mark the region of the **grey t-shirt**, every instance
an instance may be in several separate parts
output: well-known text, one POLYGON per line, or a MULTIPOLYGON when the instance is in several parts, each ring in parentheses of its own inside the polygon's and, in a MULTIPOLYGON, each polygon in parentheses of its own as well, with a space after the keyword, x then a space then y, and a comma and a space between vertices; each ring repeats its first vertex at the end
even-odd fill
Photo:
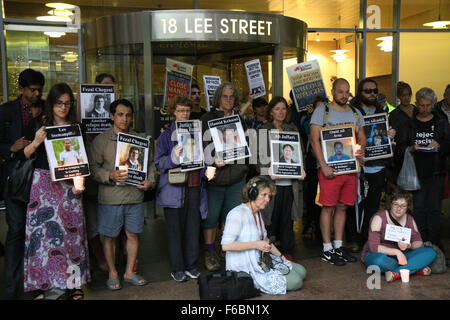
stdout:
MULTIPOLYGON (((355 109, 355 110, 359 116, 359 120, 351 109, 347 111, 343 112, 335 111, 333 108, 329 107, 329 115, 328 120, 326 126, 331 126, 338 125, 354 123, 355 127, 355 135, 356 135, 360 127, 365 125, 363 116, 359 110, 355 109)), ((311 119, 310 124, 320 125, 322 128, 324 120, 325 107, 326 106, 322 105, 315 109, 311 119)), ((317 162, 317 168, 321 167, 320 166, 318 160, 317 162)))
MULTIPOLYGON (((359 116, 359 122, 357 122, 357 118, 354 114, 352 110, 350 110, 343 112, 335 111, 333 108, 329 107, 329 113, 328 122, 325 126, 330 126, 346 124, 353 123, 355 126, 355 134, 357 133, 360 127, 365 125, 363 116, 359 110, 355 109, 359 116)), ((318 125, 322 127, 323 123, 325 110, 325 106, 322 105, 315 109, 311 119, 310 124, 314 124, 318 125)))

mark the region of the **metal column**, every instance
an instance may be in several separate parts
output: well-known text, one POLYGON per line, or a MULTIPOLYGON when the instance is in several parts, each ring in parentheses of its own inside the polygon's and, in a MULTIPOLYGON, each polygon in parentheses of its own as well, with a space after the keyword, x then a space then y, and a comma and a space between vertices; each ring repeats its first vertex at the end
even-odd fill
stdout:
POLYGON ((5 38, 4 17, 4 7, 3 0, 2 0, 0 6, 0 24, 1 28, 0 31, 0 43, 1 55, 2 75, 2 79, 3 101, 5 104, 8 100, 8 95, 7 74, 7 64, 6 45, 5 38))

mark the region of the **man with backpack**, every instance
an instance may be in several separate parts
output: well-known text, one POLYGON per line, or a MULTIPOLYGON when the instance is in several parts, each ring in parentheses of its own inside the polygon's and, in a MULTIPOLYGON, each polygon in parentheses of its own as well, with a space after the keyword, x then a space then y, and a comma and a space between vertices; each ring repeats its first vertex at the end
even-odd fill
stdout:
POLYGON ((346 207, 354 205, 357 191, 357 173, 336 175, 336 170, 327 165, 322 148, 320 139, 321 133, 321 128, 331 126, 346 124, 354 124, 357 142, 362 147, 354 153, 359 162, 363 159, 366 140, 363 128, 364 124, 364 120, 361 112, 348 105, 349 94, 350 86, 347 80, 341 78, 334 80, 331 92, 334 100, 328 104, 317 107, 312 116, 310 124, 310 142, 319 167, 318 174, 319 178, 320 192, 319 201, 322 205, 320 220, 320 225, 323 241, 323 245, 322 260, 327 261, 332 264, 338 266, 342 266, 349 262, 356 262, 356 258, 351 255, 346 248, 342 246, 343 235, 345 226, 346 214, 346 207), (334 225, 334 240, 332 245, 331 241, 331 228, 332 216, 334 225))

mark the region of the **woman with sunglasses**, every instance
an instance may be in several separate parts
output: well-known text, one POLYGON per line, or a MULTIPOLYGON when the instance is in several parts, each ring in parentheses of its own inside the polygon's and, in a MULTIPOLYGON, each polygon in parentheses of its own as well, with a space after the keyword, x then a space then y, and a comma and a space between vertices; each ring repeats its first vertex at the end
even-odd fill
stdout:
POLYGON ((25 131, 26 138, 32 142, 19 154, 22 159, 35 157, 35 166, 27 211, 25 237, 24 280, 24 292, 39 290, 38 299, 45 299, 52 300, 69 298, 75 300, 83 299, 84 295, 80 287, 90 281, 88 250, 84 216, 82 206, 81 191, 74 188, 72 180, 51 181, 47 155, 44 144, 47 126, 53 126, 72 125, 76 124, 76 110, 74 106, 74 97, 71 89, 66 83, 59 83, 50 89, 46 102, 42 118, 33 120, 25 131))
POLYGON ((411 202, 411 195, 405 191, 397 189, 389 197, 387 204, 387 209, 376 213, 371 219, 370 224, 368 239, 364 247, 361 257, 362 262, 367 266, 378 266, 381 272, 385 273, 386 282, 391 282, 400 278, 400 269, 406 269, 410 270, 410 274, 430 275, 431 270, 428 266, 433 262, 436 257, 436 252, 431 247, 423 247, 423 242, 417 226, 412 215, 408 214, 408 208, 411 202), (399 226, 410 229, 411 233, 410 241, 400 242, 385 240, 387 225, 399 226))

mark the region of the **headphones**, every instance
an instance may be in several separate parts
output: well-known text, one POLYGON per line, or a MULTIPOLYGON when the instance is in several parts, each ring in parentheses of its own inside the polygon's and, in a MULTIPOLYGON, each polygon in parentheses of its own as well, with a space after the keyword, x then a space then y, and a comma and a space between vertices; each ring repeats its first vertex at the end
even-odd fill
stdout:
POLYGON ((248 190, 248 196, 250 200, 251 201, 255 201, 257 198, 259 194, 259 192, 257 188, 257 182, 254 182, 248 190))

